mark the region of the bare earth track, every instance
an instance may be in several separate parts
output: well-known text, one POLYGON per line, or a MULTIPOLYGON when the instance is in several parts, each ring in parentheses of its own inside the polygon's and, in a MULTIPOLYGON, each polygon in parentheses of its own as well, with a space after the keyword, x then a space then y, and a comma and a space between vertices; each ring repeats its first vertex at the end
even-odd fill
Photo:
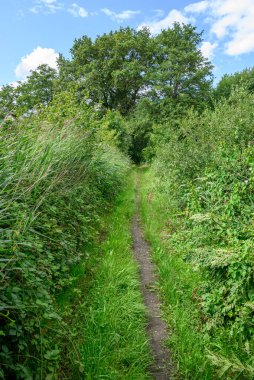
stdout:
POLYGON ((144 239, 143 232, 140 227, 139 220, 139 199, 137 196, 137 210, 132 223, 133 248, 134 254, 140 268, 141 288, 145 305, 148 312, 148 334, 150 338, 150 344, 154 359, 154 363, 151 369, 150 368, 152 376, 155 380, 173 380, 173 367, 171 361, 169 350, 165 347, 164 342, 168 335, 167 327, 161 316, 161 311, 160 309, 161 303, 154 289, 156 280, 155 269, 150 257, 150 248, 148 244, 144 239))

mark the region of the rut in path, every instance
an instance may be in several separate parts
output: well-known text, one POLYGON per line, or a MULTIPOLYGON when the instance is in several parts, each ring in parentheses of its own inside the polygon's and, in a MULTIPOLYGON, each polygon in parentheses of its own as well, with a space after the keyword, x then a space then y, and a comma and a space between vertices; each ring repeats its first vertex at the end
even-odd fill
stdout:
POLYGON ((161 304, 157 295, 154 290, 154 286, 156 280, 154 264, 151 262, 150 253, 150 247, 144 239, 143 233, 139 224, 139 196, 136 197, 137 210, 132 223, 133 248, 135 256, 140 268, 141 286, 144 301, 148 314, 148 333, 150 340, 150 344, 154 359, 154 364, 150 370, 152 375, 155 380, 173 380, 173 368, 169 350, 165 347, 164 342, 168 335, 167 327, 161 316, 161 312, 160 308, 161 304))

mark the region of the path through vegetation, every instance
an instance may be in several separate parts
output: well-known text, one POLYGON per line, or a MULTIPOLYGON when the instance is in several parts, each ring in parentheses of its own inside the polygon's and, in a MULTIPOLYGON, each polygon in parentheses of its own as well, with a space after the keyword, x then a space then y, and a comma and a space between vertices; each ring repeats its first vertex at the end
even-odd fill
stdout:
POLYGON ((140 226, 139 217, 140 211, 139 202, 139 195, 137 192, 136 199, 136 212, 132 224, 133 250, 140 269, 141 288, 145 305, 148 313, 148 332, 150 339, 151 348, 154 358, 154 363, 151 369, 152 374, 154 379, 159 380, 167 380, 172 379, 173 367, 170 358, 170 354, 164 343, 168 335, 167 327, 161 316, 161 304, 155 290, 155 286, 156 278, 154 265, 151 260, 150 253, 150 248, 148 244, 144 239, 143 232, 140 226))

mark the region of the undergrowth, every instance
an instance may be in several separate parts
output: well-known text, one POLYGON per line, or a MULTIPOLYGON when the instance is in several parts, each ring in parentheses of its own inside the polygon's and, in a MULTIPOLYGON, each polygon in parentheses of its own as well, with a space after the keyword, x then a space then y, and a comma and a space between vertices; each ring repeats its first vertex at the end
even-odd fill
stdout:
POLYGON ((169 313, 173 321, 176 333, 171 336, 182 374, 188 378, 209 378, 210 367, 215 379, 254 379, 253 296, 253 192, 254 186, 253 165, 253 95, 242 88, 233 91, 229 99, 220 101, 213 110, 207 110, 200 115, 192 110, 188 110, 188 117, 181 118, 178 129, 171 125, 164 126, 163 140, 157 150, 157 157, 153 163, 149 182, 153 182, 149 191, 152 200, 150 212, 155 213, 155 219, 161 218, 161 222, 150 223, 151 216, 147 217, 152 229, 152 240, 157 228, 157 240, 155 250, 155 256, 163 270, 162 277, 163 291, 170 308, 169 313), (192 338, 192 343, 189 347, 190 353, 190 362, 186 359, 187 343, 192 338))
POLYGON ((0 276, 1 296, 0 323, 1 363, 0 376, 5 379, 56 379, 63 356, 68 359, 68 353, 64 353, 67 340, 75 341, 75 336, 68 329, 68 325, 59 311, 56 301, 62 291, 76 281, 77 276, 73 268, 85 263, 89 254, 88 247, 98 236, 101 225, 102 216, 108 209, 121 189, 128 166, 128 161, 115 149, 110 135, 97 120, 95 113, 91 114, 86 106, 76 108, 71 95, 62 94, 63 99, 58 99, 47 109, 29 118, 3 124, 0 130, 0 177, 1 212, 0 217, 1 245, 0 252, 0 276))

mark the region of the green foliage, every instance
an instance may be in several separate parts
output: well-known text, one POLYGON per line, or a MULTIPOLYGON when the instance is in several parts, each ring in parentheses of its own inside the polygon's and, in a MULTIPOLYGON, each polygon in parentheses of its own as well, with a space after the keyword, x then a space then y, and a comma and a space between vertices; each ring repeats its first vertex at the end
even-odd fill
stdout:
POLYGON ((163 31, 156 37, 157 55, 157 69, 154 75, 155 86, 158 96, 166 100, 170 99, 174 104, 181 103, 183 107, 195 106, 202 109, 210 100, 212 77, 211 73, 212 69, 210 62, 203 57, 199 47, 202 40, 202 33, 197 33, 196 28, 191 25, 182 25, 175 22, 174 27, 163 31))
POLYGON ((108 219, 109 233, 105 241, 100 248, 103 254, 95 272, 89 293, 83 302, 85 306, 81 320, 84 319, 81 332, 83 339, 80 355, 86 377, 92 379, 106 378, 115 379, 141 380, 150 379, 148 367, 151 363, 149 344, 146 332, 146 313, 140 293, 140 285, 138 279, 138 269, 133 257, 131 246, 131 223, 135 209, 135 198, 133 182, 133 178, 128 176, 128 182, 125 190, 117 202, 117 206, 112 215, 108 219))
POLYGON ((7 86, 3 86, 0 91, 0 122, 9 114, 13 112, 15 107, 15 100, 16 98, 15 91, 14 87, 10 85, 5 85, 7 86))
POLYGON ((236 72, 236 73, 230 75, 226 74, 224 75, 217 85, 214 91, 214 95, 216 101, 224 97, 225 98, 229 98, 230 95, 234 89, 238 86, 246 86, 247 89, 251 92, 253 92, 254 88, 254 68, 249 68, 251 69, 246 69, 240 72, 236 72))
POLYGON ((105 108, 113 110, 118 110, 125 116, 134 106, 140 96, 139 92, 143 89, 147 82, 146 76, 153 59, 153 41, 150 37, 149 31, 145 29, 138 31, 128 28, 120 28, 120 30, 97 37, 94 42, 86 36, 75 40, 72 49, 71 47, 72 61, 67 61, 61 57, 59 61, 60 78, 69 74, 70 80, 76 80, 79 84, 79 91, 81 95, 84 90, 88 91, 89 97, 93 103, 102 104, 105 108))
POLYGON ((168 107, 179 103, 184 107, 194 106, 199 109, 203 109, 206 102, 210 101, 211 83, 212 77, 211 73, 212 65, 203 57, 199 47, 202 40, 201 34, 196 32, 196 28, 189 25, 181 25, 176 22, 172 28, 161 32, 157 37, 153 37, 146 28, 136 31, 130 28, 121 28, 117 31, 97 37, 94 42, 86 36, 75 40, 71 49, 72 59, 67 61, 62 55, 59 59, 59 85, 62 89, 61 81, 66 86, 70 83, 75 82, 79 84, 78 94, 81 100, 83 95, 83 91, 88 92, 89 99, 95 104, 100 104, 107 109, 117 110, 123 115, 128 115, 135 107, 139 99, 148 97, 162 104, 162 109, 169 103, 168 107))
POLYGON ((149 116, 147 112, 147 105, 144 99, 143 101, 138 104, 134 113, 125 121, 126 128, 130 137, 130 141, 128 149, 128 153, 133 161, 138 164, 145 161, 146 150, 149 144, 153 125, 153 120, 149 116))
POLYGON ((35 109, 35 107, 40 105, 47 106, 53 100, 54 88, 54 83, 56 79, 56 70, 44 64, 39 66, 36 70, 32 71, 25 82, 19 84, 15 91, 16 95, 16 102, 15 107, 19 115, 21 115, 27 112, 35 109))
POLYGON ((21 116, 30 112, 35 112, 36 108, 49 105, 53 98, 55 90, 55 83, 57 75, 56 71, 47 65, 41 65, 35 70, 31 72, 26 81, 18 83, 17 88, 10 85, 4 86, 0 91, 0 121, 9 115, 10 119, 14 117, 21 116))
POLYGON ((168 206, 181 216, 182 227, 177 229, 170 240, 173 248, 188 265, 199 270, 202 274, 202 283, 198 285, 197 296, 199 300, 200 317, 203 335, 209 337, 208 345, 213 363, 219 368, 220 378, 233 379, 237 377, 251 379, 253 372, 253 350, 254 344, 253 331, 253 225, 252 221, 253 209, 253 137, 253 96, 247 89, 239 89, 232 92, 228 100, 220 101, 214 111, 208 110, 199 116, 195 111, 189 111, 187 118, 182 119, 177 129, 169 123, 167 130, 155 136, 157 147, 157 158, 154 165, 159 181, 158 189, 168 200, 168 206), (227 370, 225 362, 230 363, 227 370))
POLYGON ((130 132, 128 128, 128 125, 125 120, 118 111, 109 111, 103 116, 102 123, 103 125, 106 130, 111 133, 114 139, 115 144, 117 145, 120 150, 126 154, 128 154, 128 151, 131 144, 131 136, 130 132))
POLYGON ((95 115, 93 120, 87 108, 77 109, 73 103, 72 94, 62 94, 66 100, 65 104, 58 100, 40 114, 21 121, 3 124, 0 132, 1 172, 0 188, 1 200, 0 226, 1 230, 0 272, 1 290, 1 333, 0 340, 2 348, 0 356, 2 374, 7 379, 56 378, 68 327, 57 310, 56 299, 60 291, 76 280, 70 269, 86 259, 86 245, 91 243, 96 236, 100 225, 101 216, 112 202, 121 187, 128 163, 114 147, 110 134, 104 133, 103 141, 99 132, 99 125, 95 115))
POLYGON ((141 204, 141 211, 142 221, 144 225, 145 235, 152 247, 152 256, 157 268, 158 279, 157 284, 163 304, 163 317, 167 321, 170 331, 170 335, 167 343, 173 358, 173 363, 178 372, 179 378, 197 380, 201 379, 208 380, 214 379, 213 374, 213 369, 207 358, 205 349, 207 344, 208 338, 201 329, 202 323, 200 319, 199 299, 197 290, 201 284, 202 279, 197 269, 192 267, 182 259, 182 254, 186 253, 174 244, 174 236, 182 231, 182 218, 179 210, 174 208, 168 201, 168 195, 164 192, 158 191, 158 179, 150 168, 149 169, 139 169, 140 182, 141 204))
POLYGON ((171 28, 153 37, 146 28, 137 31, 127 27, 98 37, 93 41, 85 36, 74 41, 69 60, 60 55, 58 62, 59 73, 43 64, 16 88, 5 86, 0 90, 0 188, 1 204, 0 223, 1 235, 0 260, 1 308, 0 312, 1 376, 7 379, 56 379, 61 366, 63 375, 71 378, 107 376, 111 378, 147 378, 145 371, 149 362, 144 327, 144 312, 140 303, 135 267, 129 256, 128 212, 119 206, 108 242, 103 247, 105 253, 87 303, 83 301, 78 313, 85 313, 84 337, 87 341, 80 353, 75 344, 78 339, 78 326, 70 328, 70 307, 60 309, 59 300, 71 293, 75 302, 81 303, 79 287, 75 287, 89 260, 91 247, 98 237, 102 218, 123 185, 129 164, 126 155, 130 156, 135 163, 154 160, 153 168, 156 173, 156 186, 147 196, 153 198, 153 190, 162 204, 146 213, 146 220, 151 220, 154 212, 159 220, 157 226, 147 223, 161 277, 161 292, 167 302, 166 313, 175 332, 172 341, 183 378, 212 379, 211 362, 219 369, 219 376, 230 379, 239 376, 250 379, 253 374, 252 354, 254 349, 253 328, 253 234, 252 230, 253 186, 253 117, 252 70, 223 79, 215 92, 215 98, 228 97, 211 109, 212 64, 201 55, 202 35, 193 26, 175 23, 171 28), (175 256, 166 257, 165 248, 155 234, 164 233, 175 256), (173 213, 174 224, 166 225, 168 208, 173 213), (231 90, 240 82, 247 82, 246 89, 231 90), (194 348, 192 356, 186 354, 194 348))

